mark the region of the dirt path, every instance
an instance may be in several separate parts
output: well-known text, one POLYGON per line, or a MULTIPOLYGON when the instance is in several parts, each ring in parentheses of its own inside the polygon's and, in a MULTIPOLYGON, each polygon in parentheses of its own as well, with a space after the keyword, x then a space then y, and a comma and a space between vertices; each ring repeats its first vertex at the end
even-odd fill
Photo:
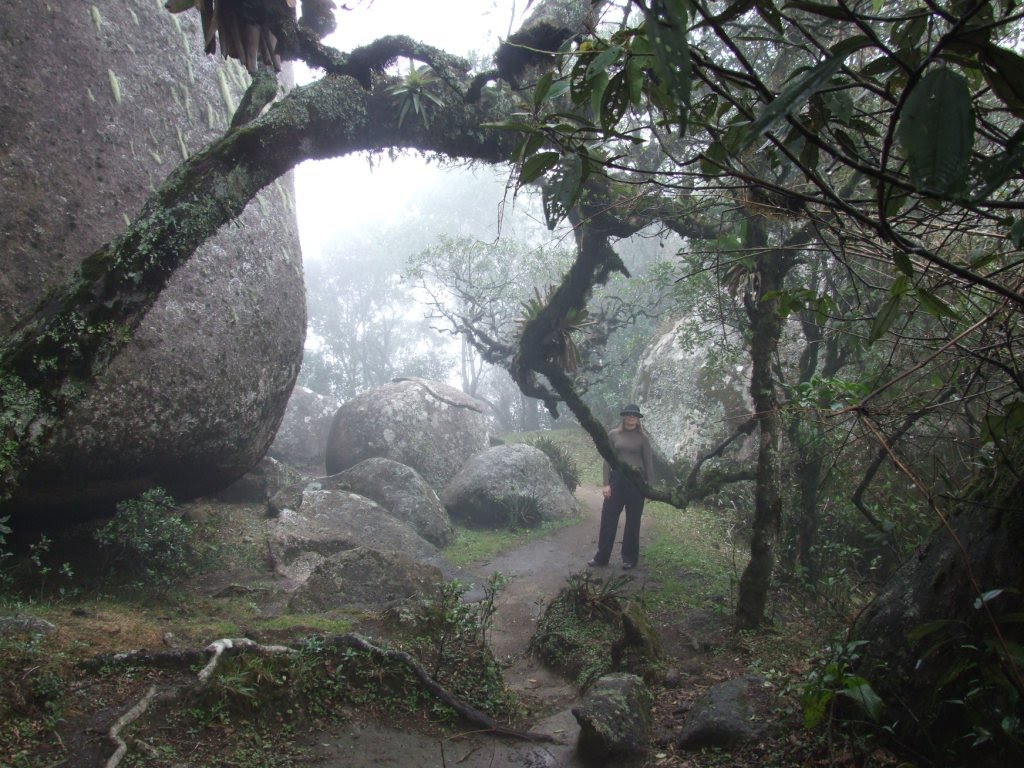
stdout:
MULTIPOLYGON (((532 730, 550 735, 556 743, 537 745, 472 735, 445 740, 413 732, 403 732, 379 723, 354 723, 337 732, 321 734, 314 748, 317 760, 310 764, 322 768, 390 768, 459 766, 465 768, 583 768, 574 751, 579 728, 570 711, 576 697, 573 686, 536 663, 528 654, 528 645, 547 602, 565 585, 567 577, 584 569, 596 548, 601 493, 597 487, 581 487, 576 494, 584 511, 578 523, 557 530, 553 534, 497 556, 460 577, 482 583, 495 571, 502 573, 509 581, 499 594, 491 641, 495 656, 506 666, 505 681, 518 693, 533 721, 532 730)), ((634 573, 643 580, 643 564, 634 573)), ((614 572, 617 549, 608 572, 614 572)))

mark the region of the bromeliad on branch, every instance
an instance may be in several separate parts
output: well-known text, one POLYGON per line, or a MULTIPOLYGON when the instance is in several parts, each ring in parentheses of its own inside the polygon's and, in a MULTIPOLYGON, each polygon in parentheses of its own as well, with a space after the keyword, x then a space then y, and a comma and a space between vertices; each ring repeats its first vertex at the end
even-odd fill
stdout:
MULTIPOLYGON (((589 319, 587 309, 572 309, 557 318, 557 325, 544 336, 543 345, 543 356, 558 365, 567 372, 572 373, 578 369, 580 361, 580 354, 571 334, 575 332, 583 331, 588 327, 594 325, 594 321, 589 319)), ((552 288, 548 287, 543 298, 538 289, 534 288, 535 296, 522 304, 524 311, 517 323, 523 326, 538 319, 551 298, 552 288)))

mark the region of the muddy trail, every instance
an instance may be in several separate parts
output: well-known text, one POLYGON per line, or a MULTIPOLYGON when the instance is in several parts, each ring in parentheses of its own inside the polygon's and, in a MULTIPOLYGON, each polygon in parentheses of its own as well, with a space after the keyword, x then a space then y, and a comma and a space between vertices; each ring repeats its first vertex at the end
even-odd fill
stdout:
MULTIPOLYGON (((519 696, 529 714, 531 730, 551 736, 552 742, 537 744, 471 732, 443 738, 374 722, 349 723, 334 731, 321 733, 309 746, 312 752, 310 765, 320 768, 418 767, 425 768, 456 766, 467 768, 581 768, 585 765, 574 753, 579 729, 571 710, 577 695, 573 684, 547 670, 529 655, 529 643, 545 606, 566 583, 567 577, 584 569, 595 551, 601 500, 600 488, 583 486, 575 492, 583 510, 580 520, 547 536, 501 554, 458 576, 465 583, 481 584, 496 570, 508 580, 496 599, 497 610, 490 636, 493 652, 505 668, 505 681, 519 696)), ((611 565, 597 572, 604 576, 618 573, 618 541, 611 565)), ((642 585, 645 576, 642 562, 632 573, 636 585, 642 585)), ((475 598, 472 589, 466 598, 475 598)))

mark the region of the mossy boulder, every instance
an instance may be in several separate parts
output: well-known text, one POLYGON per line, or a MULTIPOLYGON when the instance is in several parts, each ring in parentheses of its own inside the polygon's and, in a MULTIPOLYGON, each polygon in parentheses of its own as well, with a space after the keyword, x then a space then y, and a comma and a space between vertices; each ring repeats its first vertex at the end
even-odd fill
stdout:
POLYGON ((531 639, 530 650, 547 666, 574 681, 580 690, 587 690, 599 677, 618 672, 634 674, 644 679, 654 679, 663 653, 657 635, 640 603, 627 598, 623 592, 627 577, 602 581, 585 572, 570 577, 567 585, 547 606, 531 639))
POLYGON ((592 762, 599 761, 605 764, 618 764, 617 758, 641 757, 648 752, 651 742, 653 696, 641 678, 635 675, 620 673, 600 677, 572 712, 580 726, 578 751, 592 762))
MULTIPOLYGON (((291 179, 287 177, 265 189, 232 226, 226 227, 175 274, 130 339, 46 443, 9 507, 15 525, 54 524, 107 514, 117 502, 158 484, 180 500, 216 492, 252 468, 266 452, 280 422, 300 365, 305 332, 305 299, 291 179)), ((4 148, 0 155, 0 229, 4 237, 4 271, 0 281, 0 334, 6 334, 26 318, 51 287, 124 229, 151 191, 183 160, 224 131, 249 79, 237 64, 204 54, 197 13, 170 14, 155 0, 41 4, 27 0, 8 0, 0 8, 0 52, 8 64, 5 81, 9 95, 0 116, 4 148)))

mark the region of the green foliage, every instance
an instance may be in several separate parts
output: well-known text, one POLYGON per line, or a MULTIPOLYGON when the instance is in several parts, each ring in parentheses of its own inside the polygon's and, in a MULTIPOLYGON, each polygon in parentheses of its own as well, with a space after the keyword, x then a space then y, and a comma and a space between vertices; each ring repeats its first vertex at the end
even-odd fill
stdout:
POLYGON ((917 665, 939 670, 937 682, 921 710, 921 726, 928 734, 938 753, 947 755, 953 764, 971 764, 974 756, 986 755, 986 764, 995 764, 992 756, 1002 756, 1001 764, 1014 764, 1024 753, 1024 694, 1020 673, 1024 665, 1024 650, 1013 640, 1024 617, 1019 610, 1021 592, 1017 589, 991 589, 974 600, 975 615, 970 621, 941 619, 922 624, 907 633, 907 639, 920 658, 917 665))
POLYGON ((574 458, 565 446, 554 442, 546 436, 539 436, 531 440, 529 444, 545 453, 550 460, 555 470, 570 492, 574 493, 580 482, 580 473, 574 458))
POLYGON ((31 763, 19 763, 19 756, 27 758, 31 744, 37 741, 54 741, 56 731, 67 704, 66 700, 70 675, 67 656, 40 634, 32 634, 27 637, 0 635, 0 716, 0 721, 5 724, 0 730, 0 755, 14 755, 14 765, 31 763))
POLYGON ((31 457, 33 449, 24 454, 24 444, 32 442, 33 438, 27 431, 30 422, 38 415, 40 403, 39 393, 27 387, 21 378, 0 372, 0 503, 8 497, 16 486, 22 462, 31 457))
POLYGON ((410 111, 418 117, 426 128, 430 128, 430 107, 443 107, 443 100, 436 94, 442 82, 428 65, 415 66, 410 62, 410 70, 404 79, 388 88, 388 93, 400 106, 398 124, 400 128, 410 111))
MULTIPOLYGON (((579 369, 581 358, 572 334, 583 331, 594 324, 589 318, 587 309, 571 309, 568 313, 558 318, 556 326, 549 331, 544 340, 546 355, 564 370, 571 373, 579 369)), ((549 286, 543 297, 538 289, 534 289, 534 296, 522 304, 523 312, 517 322, 524 327, 538 318, 550 302, 553 291, 549 286)))
POLYGON ((974 120, 971 91, 966 79, 950 67, 933 68, 914 86, 906 100, 897 133, 906 154, 911 179, 918 190, 939 195, 959 195, 966 189, 971 154, 974 142, 974 120))
POLYGON ((652 674, 657 664, 659 651, 657 642, 647 622, 643 605, 634 598, 627 598, 625 590, 631 579, 625 575, 602 580, 585 571, 569 575, 567 584, 547 606, 529 647, 544 663, 575 681, 578 688, 584 690, 601 676, 616 671, 626 671, 646 677, 652 674))
POLYGON ((10 587, 12 583, 12 578, 5 566, 5 562, 11 558, 13 554, 8 548, 8 544, 7 537, 12 533, 12 529, 6 524, 9 522, 9 516, 0 517, 0 594, 4 594, 10 587))
POLYGON ((801 698, 805 726, 809 728, 816 727, 826 719, 834 716, 836 707, 845 704, 851 706, 858 715, 880 725, 886 706, 867 680, 852 671, 859 659, 863 642, 852 642, 847 644, 838 643, 831 645, 826 655, 818 661, 808 676, 801 698))
POLYGON ((464 567, 485 562, 501 552, 549 535, 554 531, 564 526, 574 524, 576 520, 568 520, 545 522, 533 528, 508 528, 488 529, 455 527, 455 537, 445 550, 445 558, 454 565, 464 567))
POLYGON ((737 529, 741 527, 739 520, 729 521, 721 512, 693 506, 681 511, 661 502, 647 502, 644 512, 650 531, 643 539, 641 558, 650 575, 651 582, 658 585, 647 592, 646 600, 651 607, 666 611, 703 608, 720 611, 732 604, 740 572, 747 562, 748 554, 737 535, 737 529))
POLYGON ((195 526, 176 512, 174 500, 160 487, 148 490, 139 498, 119 503, 111 520, 94 531, 94 538, 106 555, 111 572, 146 587, 167 590, 178 580, 192 571, 200 557, 195 526))
MULTIPOLYGON (((494 572, 483 586, 484 598, 475 604, 464 601, 467 586, 456 580, 437 586, 433 594, 408 610, 402 611, 398 618, 402 625, 402 646, 414 654, 431 676, 459 697, 481 710, 501 717, 516 713, 518 706, 514 694, 505 688, 501 670, 487 643, 487 635, 493 623, 497 596, 507 581, 502 574, 494 572)), ((445 714, 437 708, 435 714, 445 714)))

